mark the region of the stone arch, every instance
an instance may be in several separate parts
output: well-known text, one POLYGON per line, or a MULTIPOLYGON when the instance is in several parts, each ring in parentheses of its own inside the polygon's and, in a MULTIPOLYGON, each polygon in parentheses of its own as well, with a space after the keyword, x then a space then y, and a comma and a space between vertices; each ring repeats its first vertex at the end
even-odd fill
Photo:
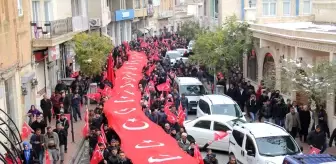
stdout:
POLYGON ((266 87, 271 89, 275 89, 276 83, 276 71, 275 60, 272 54, 268 52, 267 52, 264 57, 264 59, 262 68, 262 76, 265 83, 266 87))
POLYGON ((248 54, 247 59, 247 77, 252 80, 255 81, 257 81, 258 77, 258 57, 257 53, 254 49, 248 54))

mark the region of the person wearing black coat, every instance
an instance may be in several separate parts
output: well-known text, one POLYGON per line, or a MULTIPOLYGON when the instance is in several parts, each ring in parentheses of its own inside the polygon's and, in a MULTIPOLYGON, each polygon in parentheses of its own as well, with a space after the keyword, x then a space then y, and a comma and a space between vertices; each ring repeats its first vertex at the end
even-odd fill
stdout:
POLYGON ((251 118, 251 122, 254 122, 256 119, 256 114, 258 111, 258 107, 256 97, 253 93, 250 98, 247 102, 246 104, 247 110, 249 113, 251 118))
POLYGON ((48 123, 51 124, 51 122, 52 112, 51 112, 53 105, 52 107, 52 103, 51 100, 47 98, 47 95, 43 95, 43 99, 41 99, 40 104, 40 106, 43 112, 43 117, 45 118, 46 122, 48 118, 48 123))
POLYGON ((299 115, 301 126, 301 130, 299 134, 300 134, 300 140, 305 142, 307 141, 307 137, 309 129, 310 122, 311 118, 310 116, 310 112, 307 107, 306 105, 301 109, 300 109, 298 113, 299 113, 299 115))
POLYGON ((326 145, 326 135, 324 131, 322 131, 321 125, 317 125, 315 129, 315 130, 312 131, 308 134, 307 139, 307 143, 312 147, 314 147, 321 150, 320 153, 321 155, 325 150, 327 148, 323 147, 326 145))
POLYGON ((118 162, 117 164, 133 164, 133 163, 130 159, 126 157, 125 153, 123 151, 119 151, 119 155, 118 162))
POLYGON ((56 125, 56 129, 53 130, 54 132, 58 134, 59 142, 60 154, 61 164, 65 163, 64 162, 64 159, 65 155, 64 157, 65 149, 65 144, 67 144, 67 133, 63 128, 62 123, 61 125, 60 123, 56 125))

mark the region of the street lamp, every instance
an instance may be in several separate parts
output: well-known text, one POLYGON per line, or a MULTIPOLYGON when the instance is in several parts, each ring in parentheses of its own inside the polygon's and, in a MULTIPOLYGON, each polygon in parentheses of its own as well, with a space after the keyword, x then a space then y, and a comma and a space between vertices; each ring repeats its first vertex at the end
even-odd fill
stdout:
MULTIPOLYGON (((71 94, 70 90, 70 86, 75 79, 76 78, 62 78, 61 80, 67 87, 68 94, 71 94)), ((73 123, 72 110, 71 105, 70 103, 68 110, 70 113, 71 130, 72 136, 72 142, 75 142, 74 137, 74 130, 73 123)))

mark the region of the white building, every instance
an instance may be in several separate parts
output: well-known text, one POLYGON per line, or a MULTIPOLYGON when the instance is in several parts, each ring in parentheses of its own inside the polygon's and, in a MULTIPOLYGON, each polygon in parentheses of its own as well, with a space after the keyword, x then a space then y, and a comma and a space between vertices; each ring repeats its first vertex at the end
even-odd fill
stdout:
MULTIPOLYGON (((75 70, 76 66, 74 58, 74 52, 70 46, 66 44, 77 33, 88 30, 88 22, 87 1, 83 0, 31 0, 32 10, 31 22, 32 42, 32 49, 35 57, 36 77, 38 84, 36 87, 37 91, 36 102, 36 106, 39 107, 39 101, 45 93, 50 96, 53 91, 57 81, 66 76, 65 71, 65 67, 71 63, 72 63, 75 70)), ((29 104, 26 104, 26 108, 28 109, 29 104)))

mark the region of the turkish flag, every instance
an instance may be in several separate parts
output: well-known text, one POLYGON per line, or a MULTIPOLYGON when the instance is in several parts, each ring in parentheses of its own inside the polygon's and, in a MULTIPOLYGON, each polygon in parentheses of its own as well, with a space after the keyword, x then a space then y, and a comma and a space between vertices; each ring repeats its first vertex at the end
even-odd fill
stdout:
POLYGON ((100 128, 101 132, 102 138, 104 141, 104 143, 107 143, 107 140, 104 129, 104 124, 102 124, 100 128))
POLYGON ((159 90, 157 91, 165 91, 170 92, 171 91, 170 84, 170 83, 166 81, 166 82, 158 85, 155 87, 159 90))
POLYGON ((82 133, 83 137, 87 137, 89 133, 89 125, 87 121, 86 122, 82 130, 82 133))
POLYGON ((319 154, 320 153, 320 149, 313 147, 311 147, 309 153, 310 154, 319 154))
POLYGON ((146 73, 148 76, 152 73, 156 66, 157 65, 153 65, 151 66, 150 66, 148 70, 147 69, 146 73))
POLYGON ((93 100, 99 103, 100 102, 101 94, 99 93, 90 93, 86 95, 88 98, 93 100))
POLYGON ((185 121, 185 117, 186 115, 184 111, 181 102, 178 109, 178 121, 179 125, 183 126, 183 122, 185 121))
POLYGON ((29 136, 34 130, 25 122, 24 123, 22 127, 21 134, 21 136, 22 140, 26 140, 29 136))
POLYGON ((51 164, 51 160, 49 154, 49 153, 46 149, 45 154, 45 164, 51 164))
POLYGON ((99 144, 97 144, 92 156, 91 161, 90 159, 90 164, 97 164, 101 162, 104 158, 103 159, 103 154, 101 153, 99 148, 98 145, 99 144))
POLYGON ((73 72, 70 76, 72 78, 76 78, 79 74, 78 70, 77 72, 73 72))
POLYGON ((214 140, 217 141, 221 140, 229 134, 227 132, 219 131, 220 132, 215 132, 214 135, 214 140))
POLYGON ((200 151, 197 144, 194 146, 194 158, 197 160, 198 164, 204 164, 204 162, 200 151))

